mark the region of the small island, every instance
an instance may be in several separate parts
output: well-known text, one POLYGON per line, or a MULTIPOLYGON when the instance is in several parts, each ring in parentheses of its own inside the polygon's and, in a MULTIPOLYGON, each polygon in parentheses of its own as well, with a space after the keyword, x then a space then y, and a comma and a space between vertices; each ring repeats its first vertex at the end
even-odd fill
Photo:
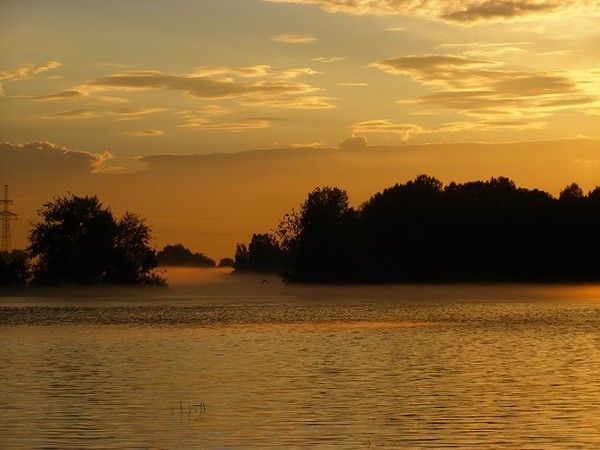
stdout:
POLYGON ((334 187, 317 188, 309 194, 298 210, 286 214, 272 234, 254 234, 248 245, 238 244, 235 261, 235 271, 278 272, 289 282, 334 283, 447 282, 583 282, 600 280, 600 186, 585 194, 577 184, 568 185, 557 198, 541 190, 518 187, 511 179, 501 177, 483 181, 444 184, 431 176, 421 175, 411 181, 384 189, 357 207, 350 206, 348 195, 344 190, 334 187))

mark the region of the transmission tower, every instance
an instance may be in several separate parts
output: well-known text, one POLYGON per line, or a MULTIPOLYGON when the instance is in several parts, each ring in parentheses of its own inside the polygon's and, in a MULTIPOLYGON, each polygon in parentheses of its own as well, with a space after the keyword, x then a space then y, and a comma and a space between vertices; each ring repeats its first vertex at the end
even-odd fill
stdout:
POLYGON ((1 239, 0 251, 7 252, 11 252, 11 233, 10 222, 17 219, 17 215, 9 210, 9 206, 14 202, 9 199, 8 192, 8 185, 4 185, 4 198, 0 200, 0 206, 2 207, 0 211, 0 219, 2 228, 1 239))

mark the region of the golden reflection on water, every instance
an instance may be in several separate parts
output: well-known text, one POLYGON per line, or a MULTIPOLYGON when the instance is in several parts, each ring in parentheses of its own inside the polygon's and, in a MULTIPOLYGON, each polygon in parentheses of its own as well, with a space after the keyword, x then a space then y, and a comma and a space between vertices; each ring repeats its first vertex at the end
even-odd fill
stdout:
POLYGON ((138 301, 120 300, 68 301, 0 301, 0 368, 0 448, 286 448, 290 447, 397 448, 436 448, 454 446, 465 448, 600 448, 600 303, 596 301, 518 300, 450 301, 446 299, 402 301, 363 298, 349 303, 339 295, 328 301, 276 295, 273 299, 257 303, 230 297, 202 299, 171 297, 138 301))
POLYGON ((409 328, 437 326, 435 322, 394 322, 390 321, 386 322, 349 321, 345 322, 337 321, 330 321, 328 322, 309 322, 287 323, 267 323, 236 325, 232 326, 239 328, 249 328, 266 330, 271 329, 275 330, 278 329, 314 331, 341 330, 373 330, 386 329, 409 328))

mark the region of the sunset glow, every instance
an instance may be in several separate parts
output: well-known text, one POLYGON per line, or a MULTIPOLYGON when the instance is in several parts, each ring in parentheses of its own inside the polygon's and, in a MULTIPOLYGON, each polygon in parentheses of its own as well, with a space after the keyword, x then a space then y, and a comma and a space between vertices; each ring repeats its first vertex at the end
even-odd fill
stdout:
MULTIPOLYGON (((591 190, 600 172, 600 60, 599 5, 593 0, 446 1, 336 0, 226 0, 155 2, 5 1, 0 7, 0 136, 5 143, 0 154, 0 174, 20 200, 16 206, 23 219, 31 219, 40 202, 67 191, 99 193, 105 201, 123 209, 134 203, 165 240, 176 238, 222 255, 238 240, 247 239, 250 226, 235 225, 241 215, 214 211, 214 190, 226 189, 242 195, 249 182, 265 196, 235 207, 267 229, 279 215, 318 183, 340 182, 358 204, 387 183, 406 180, 425 170, 445 180, 505 175, 526 186, 536 185, 555 194, 572 180, 591 190), (207 183, 174 167, 190 167, 190 161, 178 155, 229 153, 259 149, 256 153, 223 161, 194 159, 199 171, 219 163, 224 177, 207 183), (317 172, 276 182, 281 165, 295 174, 304 170, 308 150, 324 153, 317 172), (256 165, 247 178, 230 176, 242 159, 256 165), (441 144, 475 143, 506 144, 480 152, 470 144, 445 147, 441 144), (279 163, 273 163, 267 149, 287 149, 279 163), (393 147, 394 165, 379 151, 373 147, 393 147), (130 186, 130 172, 146 180, 130 186), (179 212, 166 212, 168 204, 176 205, 179 212), (340 176, 335 167, 340 167, 351 176, 340 176), (137 188, 153 195, 134 193, 137 188)), ((25 222, 15 226, 16 244, 24 243, 27 227, 25 222)), ((226 199, 220 205, 231 211, 226 199)))

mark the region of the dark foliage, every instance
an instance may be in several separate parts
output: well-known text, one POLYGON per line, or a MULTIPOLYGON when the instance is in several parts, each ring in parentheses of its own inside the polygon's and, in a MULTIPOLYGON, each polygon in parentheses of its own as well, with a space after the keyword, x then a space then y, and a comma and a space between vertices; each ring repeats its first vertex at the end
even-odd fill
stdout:
MULTIPOLYGON (((396 185, 376 194, 356 210, 349 206, 346 193, 338 188, 319 188, 310 193, 297 214, 293 212, 283 218, 276 233, 278 245, 289 257, 291 269, 286 275, 289 280, 319 282, 466 281, 569 281, 600 280, 600 187, 585 195, 577 184, 569 185, 557 199, 542 191, 519 188, 508 178, 494 178, 484 182, 452 183, 445 187, 435 178, 422 175, 412 181, 396 185)), ((238 246, 239 259, 242 263, 251 253, 242 246, 238 246)))
POLYGON ((14 250, 11 252, 0 252, 0 287, 15 287, 24 286, 28 280, 28 269, 27 256, 26 252, 19 250, 14 250))
POLYGON ((153 271, 157 264, 155 252, 149 247, 150 231, 141 218, 131 213, 127 213, 120 219, 115 219, 109 209, 103 207, 97 197, 81 197, 71 195, 64 197, 57 197, 52 202, 46 203, 38 213, 43 220, 35 225, 30 234, 29 256, 34 261, 32 269, 33 283, 40 285, 117 283, 121 284, 158 285, 165 284, 165 280, 153 271))
POLYGON ((221 258, 218 264, 219 269, 220 268, 233 268, 235 264, 235 263, 234 259, 230 258, 221 258))
POLYGON ((234 263, 235 272, 263 272, 268 273, 281 271, 288 266, 288 257, 272 234, 253 234, 250 242, 248 246, 241 244, 237 245, 234 263))
POLYGON ((173 245, 167 245, 160 251, 157 254, 159 265, 164 266, 187 266, 206 267, 213 268, 216 264, 214 260, 201 253, 195 253, 181 244, 177 244, 173 245))
POLYGON ((278 228, 277 232, 283 247, 288 251, 293 262, 294 277, 298 280, 317 281, 325 281, 332 279, 343 281, 351 276, 346 267, 355 266, 356 248, 357 243, 353 238, 358 235, 357 221, 358 217, 356 211, 350 207, 346 192, 337 188, 324 187, 316 189, 310 193, 305 201, 301 206, 299 214, 293 213, 285 216, 278 228), (340 264, 343 259, 344 263, 340 264))

